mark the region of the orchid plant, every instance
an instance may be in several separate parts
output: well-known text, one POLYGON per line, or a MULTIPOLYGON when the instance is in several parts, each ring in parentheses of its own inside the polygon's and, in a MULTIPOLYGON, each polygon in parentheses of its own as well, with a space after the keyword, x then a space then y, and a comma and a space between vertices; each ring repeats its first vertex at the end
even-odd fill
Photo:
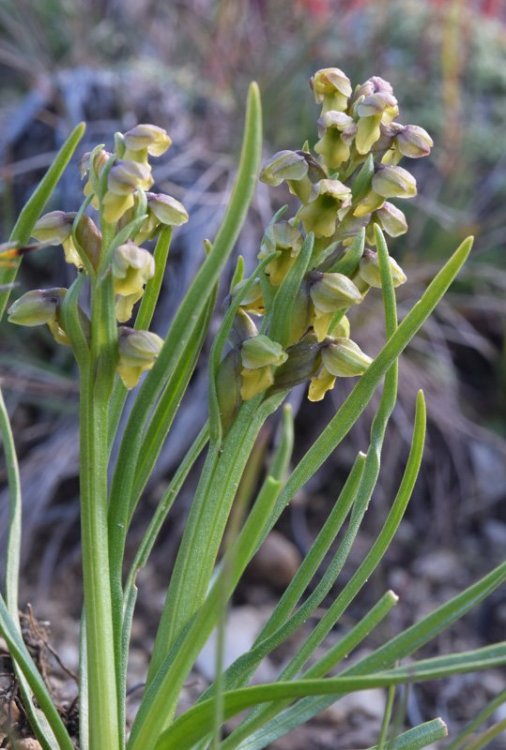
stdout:
POLYGON ((249 89, 243 144, 236 181, 220 229, 206 246, 201 265, 163 337, 149 330, 162 284, 173 231, 190 217, 182 204, 171 196, 154 192, 151 161, 170 148, 170 137, 161 127, 143 123, 115 137, 112 152, 99 145, 80 159, 84 200, 74 213, 43 211, 84 132, 84 124, 75 128, 21 214, 3 251, 1 309, 3 313, 22 256, 30 250, 62 245, 66 261, 77 269, 71 287, 28 291, 8 307, 9 322, 27 326, 47 325, 56 342, 73 350, 80 381, 80 483, 83 589, 78 737, 70 733, 22 638, 18 610, 19 559, 22 509, 19 472, 6 406, 0 400, 0 421, 10 486, 10 527, 4 593, 0 599, 0 633, 8 645, 29 724, 43 750, 120 750, 261 749, 351 691, 384 686, 390 695, 376 749, 424 748, 447 734, 443 720, 437 718, 401 732, 390 727, 394 686, 505 664, 506 644, 416 661, 413 654, 484 599, 506 579, 506 563, 351 666, 344 661, 385 618, 399 598, 390 590, 322 655, 318 649, 380 563, 402 519, 421 465, 425 431, 424 394, 416 394, 410 455, 384 523, 372 547, 345 585, 338 580, 379 479, 386 428, 397 398, 397 360, 452 283, 471 249, 472 239, 463 242, 401 322, 397 320, 395 290, 407 277, 388 251, 385 235, 396 237, 408 231, 406 217, 394 202, 416 196, 416 180, 400 161, 428 156, 433 142, 424 128, 398 122, 399 106, 389 83, 375 76, 354 88, 341 69, 318 70, 310 82, 320 113, 315 147, 277 153, 261 167, 261 106, 257 85, 249 89), (343 441, 379 388, 381 393, 367 446, 359 452, 319 534, 250 650, 225 670, 222 662, 227 606, 245 569, 293 497, 343 441), (208 336, 220 283, 248 211, 258 176, 270 186, 288 185, 290 204, 274 216, 259 244, 258 265, 246 276, 244 259, 238 259, 208 363, 209 399, 201 430, 166 488, 132 560, 124 555, 129 528, 208 336), (206 454, 173 570, 167 572, 167 591, 138 712, 130 726, 125 713, 129 646, 137 592, 136 580, 188 475, 206 454), (356 379, 354 388, 301 459, 292 467, 293 419, 287 399, 293 387, 308 383, 308 400, 320 401, 341 377, 356 379), (266 474, 252 503, 229 524, 242 479, 263 423, 281 409, 281 426, 266 474), (371 292, 383 294, 386 342, 374 359, 352 339, 353 313, 371 292), (333 591, 329 606, 272 684, 250 684, 261 661, 305 623, 333 591), (179 696, 201 650, 217 628, 216 678, 193 706, 178 715, 179 696), (232 730, 226 722, 246 709, 250 710, 232 730), (127 419, 121 420, 129 390, 133 402, 127 419), (324 575, 313 582, 324 559, 329 560, 324 575))

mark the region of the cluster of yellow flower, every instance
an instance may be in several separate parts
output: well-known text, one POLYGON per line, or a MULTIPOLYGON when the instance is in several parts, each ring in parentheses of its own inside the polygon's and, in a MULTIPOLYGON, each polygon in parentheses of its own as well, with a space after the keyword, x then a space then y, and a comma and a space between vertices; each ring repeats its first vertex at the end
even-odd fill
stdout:
MULTIPOLYGON (((109 153, 101 146, 84 155, 80 162, 82 178, 86 178, 83 190, 85 198, 84 209, 91 203, 100 217, 99 227, 83 210, 77 213, 53 211, 41 217, 35 224, 33 235, 42 245, 62 245, 67 262, 92 275, 103 272, 112 274, 117 322, 124 323, 131 318, 134 305, 141 299, 146 284, 155 274, 155 264, 151 252, 139 246, 144 242, 155 238, 163 226, 178 226, 188 221, 188 213, 182 204, 171 196, 149 192, 153 184, 149 157, 162 155, 172 144, 165 130, 150 124, 140 124, 123 134, 116 134, 114 153, 109 153), (143 219, 136 224, 134 237, 114 246, 112 253, 108 253, 108 243, 104 242, 105 226, 109 237, 115 237, 137 218, 143 219), (106 253, 108 258, 107 269, 102 268, 106 253)), ((9 309, 9 321, 26 326, 47 324, 57 342, 69 344, 62 320, 61 308, 67 289, 58 289, 32 290, 18 299, 9 309)), ((163 342, 156 334, 121 326, 118 330, 118 350, 117 371, 127 388, 135 387, 143 371, 152 367, 163 342)), ((84 330, 89 332, 89 323, 85 312, 80 310, 84 330)))
MULTIPOLYGON (((242 333, 234 353, 241 380, 240 397, 245 401, 270 388, 286 387, 310 378, 309 399, 317 402, 334 386, 336 378, 362 375, 372 360, 350 338, 350 325, 345 312, 362 301, 369 288, 382 286, 375 246, 374 223, 393 238, 408 231, 404 213, 387 199, 408 199, 416 195, 416 178, 397 164, 403 156, 418 158, 430 154, 432 140, 424 129, 415 125, 403 125, 395 121, 399 111, 391 85, 380 77, 372 77, 353 91, 349 78, 337 67, 318 70, 310 82, 317 102, 323 106, 318 122, 319 136, 312 154, 307 144, 299 151, 284 150, 274 155, 262 169, 260 179, 273 187, 285 182, 299 204, 291 219, 273 222, 265 233, 258 257, 262 259, 277 253, 242 302, 242 315, 265 316, 261 334, 257 334, 253 321, 240 326, 242 333), (273 300, 300 256, 304 240, 310 232, 314 235, 314 245, 307 269, 296 293, 291 314, 289 338, 281 344, 269 336, 269 318, 273 300), (364 238, 357 255, 357 239, 364 238)), ((391 271, 395 287, 407 279, 400 266, 390 257, 391 271)))

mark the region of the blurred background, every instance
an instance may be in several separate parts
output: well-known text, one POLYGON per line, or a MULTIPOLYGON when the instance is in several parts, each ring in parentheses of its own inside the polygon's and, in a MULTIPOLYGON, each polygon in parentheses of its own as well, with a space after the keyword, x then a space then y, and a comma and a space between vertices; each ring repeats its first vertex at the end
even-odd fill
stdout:
MULTIPOLYGON (((300 148, 305 140, 315 143, 318 112, 307 82, 318 67, 340 66, 355 85, 376 74, 391 82, 400 105, 400 121, 424 126, 436 142, 431 158, 408 165, 417 177, 419 195, 406 208, 411 231, 390 245, 408 275, 408 283, 399 290, 400 315, 404 314, 459 242, 470 233, 477 237, 471 260, 420 336, 409 348, 401 366, 400 398, 386 446, 381 484, 352 556, 357 563, 367 550, 392 499, 406 455, 416 390, 422 386, 427 394, 430 425, 424 468, 404 525, 381 573, 374 577, 362 603, 392 585, 406 605, 391 626, 394 630, 447 598, 505 557, 506 539, 506 0, 497 0, 251 0, 0 0, 0 235, 6 239, 18 213, 73 125, 85 119, 89 126, 78 156, 99 142, 111 146, 113 133, 147 121, 168 129, 175 145, 155 166, 156 187, 184 201, 192 220, 177 236, 155 328, 163 336, 182 290, 201 261, 203 239, 214 236, 233 180, 248 82, 257 79, 264 99, 265 157, 282 148, 300 148)), ((48 618, 54 617, 55 599, 74 585, 79 570, 77 403, 76 373, 69 353, 38 329, 23 329, 3 324, 0 348, 0 377, 14 425, 21 462, 25 504, 25 594, 48 618)), ((236 597, 238 611, 266 608, 288 580, 326 514, 357 450, 367 448, 368 415, 345 447, 337 453, 294 503, 236 597), (282 571, 273 585, 272 570, 282 571)), ((424 720, 436 710, 456 726, 506 684, 504 675, 455 679, 434 691, 423 687, 407 701, 412 720, 424 720)), ((206 406, 205 361, 194 377, 173 438, 168 441, 138 522, 140 528, 203 419, 206 406)), ((506 595, 502 593, 441 644, 441 649, 490 642, 505 635, 506 595)), ((141 606, 155 617, 184 518, 183 501, 147 573, 141 606)), ((73 275, 60 253, 50 249, 26 257, 14 296, 28 288, 67 284, 73 275)), ((238 249, 252 267, 263 228, 287 195, 260 186, 238 249)), ((309 405, 300 393, 294 395, 300 454, 349 391, 346 383, 319 405, 309 405)), ((382 340, 381 300, 371 294, 351 323, 357 339, 370 355, 379 351, 382 340)), ((61 182, 49 209, 77 210, 81 185, 76 161, 61 182)), ((301 747, 337 747, 321 733, 315 741, 302 735, 301 747)), ((343 747, 360 746, 350 713, 343 747)), ((275 428, 266 428, 258 453, 258 473, 275 428)), ((138 634, 140 651, 153 635, 148 626, 138 634)), ((0 496, 0 529, 5 527, 5 493, 0 496)), ((78 598, 70 597, 72 615, 78 615, 78 598)))

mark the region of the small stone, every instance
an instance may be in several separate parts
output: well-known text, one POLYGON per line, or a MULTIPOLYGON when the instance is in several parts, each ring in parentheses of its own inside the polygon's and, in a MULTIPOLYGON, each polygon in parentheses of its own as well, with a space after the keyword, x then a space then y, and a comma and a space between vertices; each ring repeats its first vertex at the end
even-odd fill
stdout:
POLYGON ((17 750, 42 750, 42 746, 40 744, 36 739, 30 738, 25 738, 17 742, 17 750))
POLYGON ((277 588, 284 588, 289 584, 296 572, 301 562, 301 556, 294 544, 277 531, 271 531, 265 540, 262 546, 250 563, 249 572, 254 578, 264 580, 277 588))

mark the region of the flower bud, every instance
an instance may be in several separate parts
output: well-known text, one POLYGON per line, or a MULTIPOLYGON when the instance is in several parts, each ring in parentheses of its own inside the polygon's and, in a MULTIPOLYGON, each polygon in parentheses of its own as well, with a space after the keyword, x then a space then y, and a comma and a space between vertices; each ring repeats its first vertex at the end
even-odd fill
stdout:
POLYGON ((326 313, 333 313, 340 309, 362 302, 362 296, 352 280, 345 275, 340 273, 327 273, 315 272, 316 281, 311 285, 310 290, 311 298, 316 309, 326 313))
POLYGON ((308 174, 308 164, 302 153, 288 150, 284 150, 277 153, 265 164, 260 173, 259 177, 262 182, 275 187, 280 185, 283 181, 292 180, 302 180, 308 174))
POLYGON ((45 243, 58 245, 63 243, 72 233, 72 227, 76 214, 56 210, 48 213, 42 216, 36 223, 32 232, 32 236, 38 240, 45 243))
POLYGON ((125 160, 118 160, 111 169, 108 176, 108 190, 117 195, 127 195, 132 193, 139 188, 146 190, 153 184, 150 167, 144 164, 125 160))
POLYGON ((362 375, 367 369, 373 360, 361 350, 359 346, 349 338, 337 338, 330 341, 322 350, 322 359, 324 367, 332 376, 339 377, 351 377, 362 375))
POLYGON ((149 124, 139 124, 123 134, 123 141, 126 148, 125 157, 138 161, 137 153, 146 151, 150 156, 160 156, 168 150, 172 142, 166 131, 162 128, 149 124))
MULTIPOLYGON (((370 287, 381 288, 382 284, 378 258, 377 253, 367 248, 360 262, 358 274, 361 279, 367 283, 370 287)), ((390 256, 388 258, 393 285, 397 287, 406 282, 407 278, 399 264, 390 256)))
POLYGON ((137 189, 148 190, 153 184, 150 167, 146 164, 131 161, 119 160, 111 169, 108 176, 108 190, 103 200, 104 216, 106 222, 116 223, 123 215, 128 210, 134 205, 134 193, 137 189))
POLYGON ((393 95, 393 87, 388 81, 378 76, 373 76, 362 84, 356 87, 354 94, 354 101, 356 102, 362 98, 360 97, 365 97, 370 96, 376 93, 389 94, 393 95))
POLYGON ((407 125, 396 135, 396 143, 401 155, 412 158, 421 158, 429 155, 433 145, 433 140, 424 128, 416 125, 407 125))
POLYGON ((241 348, 241 359, 243 367, 249 370, 256 369, 269 365, 278 366, 284 363, 287 359, 287 355, 280 344, 274 341, 262 334, 248 339, 243 344, 241 348))
POLYGON ((318 273, 319 280, 311 286, 310 293, 314 308, 314 314, 311 322, 318 341, 323 341, 328 333, 329 327, 336 312, 341 309, 345 309, 353 304, 357 304, 362 301, 362 294, 352 280, 340 273, 318 273))
POLYGON ((170 226, 179 226, 187 222, 189 218, 188 213, 182 203, 169 195, 152 193, 148 192, 146 196, 149 211, 155 216, 159 223, 170 226))
POLYGON ((118 328, 118 355, 117 372, 126 387, 130 389, 136 386, 143 372, 150 370, 153 366, 163 345, 163 340, 157 335, 148 331, 136 330, 124 326, 118 328))
POLYGON ((275 368, 287 361, 287 356, 280 344, 261 334, 253 338, 247 339, 241 347, 241 359, 243 367, 241 374, 242 381, 241 388, 241 396, 244 401, 249 400, 258 394, 263 392, 273 384, 275 368))
POLYGON ((378 222, 383 230, 391 237, 396 237, 405 234, 408 229, 406 218, 403 212, 393 204, 387 201, 375 212, 374 221, 378 222))
POLYGON ((400 166, 379 165, 372 179, 372 185, 373 191, 384 198, 392 198, 396 197, 406 199, 414 197, 417 193, 416 182, 415 178, 406 170, 400 166))
POLYGON ((337 220, 342 217, 351 204, 351 189, 339 180, 322 179, 314 187, 314 198, 299 210, 299 216, 303 223, 306 232, 313 231, 316 237, 330 237, 335 231, 337 220))
POLYGON ((54 320, 65 295, 67 291, 65 288, 52 288, 43 290, 32 290, 24 294, 15 301, 10 307, 8 311, 8 316, 9 322, 19 325, 31 327, 46 324, 54 320))
POLYGON ((93 164, 91 164, 91 160, 92 152, 86 152, 81 158, 79 162, 79 169, 81 178, 84 178, 92 167, 98 177, 111 157, 110 153, 103 149, 102 149, 94 153, 93 164))
POLYGON ((326 68, 318 70, 310 80, 310 85, 313 90, 316 102, 323 104, 323 111, 333 110, 342 111, 346 110, 348 104, 348 100, 352 93, 352 89, 350 81, 343 71, 337 68, 326 68))
MULTIPOLYGON (((149 279, 153 277, 155 270, 154 258, 147 250, 140 248, 131 241, 124 244, 117 247, 114 252, 111 265, 111 270, 114 282, 114 290, 117 295, 128 297, 137 296, 133 303, 130 299, 131 307, 142 295, 144 286, 149 279)), ((126 321, 122 314, 120 322, 126 321)))

